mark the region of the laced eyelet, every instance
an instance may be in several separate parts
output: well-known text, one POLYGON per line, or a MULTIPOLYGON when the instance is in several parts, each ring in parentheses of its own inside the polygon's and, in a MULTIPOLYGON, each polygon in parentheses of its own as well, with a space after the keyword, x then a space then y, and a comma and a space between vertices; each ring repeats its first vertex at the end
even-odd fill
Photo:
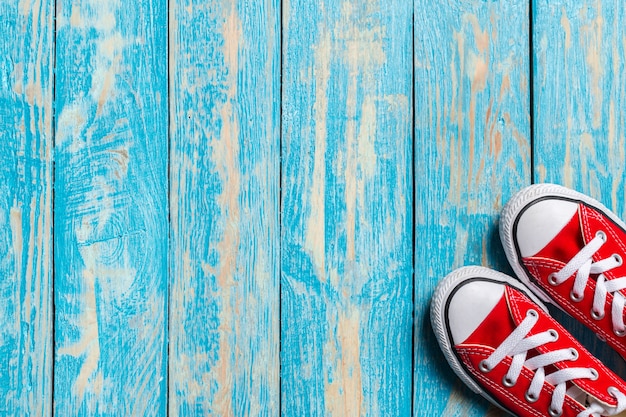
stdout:
POLYGON ((621 330, 617 329, 613 329, 614 333, 619 337, 624 337, 626 334, 626 329, 621 330))
POLYGON ((598 371, 593 368, 589 368, 589 369, 592 374, 592 378, 590 379, 596 381, 599 377, 598 371))
POLYGON ((481 372, 486 373, 491 371, 493 369, 486 364, 486 360, 482 360, 479 364, 479 366, 478 367, 481 372))
POLYGON ((615 260, 617 262, 617 266, 621 266, 623 264, 623 260, 621 256, 618 254, 613 254, 612 256, 615 260))
POLYGON ((555 286, 559 285, 559 283, 557 280, 556 273, 550 273, 547 278, 547 281, 550 285, 555 286))
POLYGON ((527 316, 535 317, 539 316, 538 315, 537 311, 533 309, 529 309, 527 312, 527 316))
POLYGON ((553 329, 549 329, 548 332, 554 341, 558 340, 558 338, 559 336, 557 331, 553 329))
POLYGON ((517 382, 510 378, 505 375, 502 380, 502 385, 508 388, 509 388, 513 387, 516 383, 517 382))
POLYGON ((604 319, 605 313, 603 312, 599 312, 594 309, 592 309, 591 312, 591 317, 595 320, 601 320, 603 317, 604 319))
POLYGON ((605 242, 607 241, 607 237, 604 231, 600 230, 598 231, 597 231, 595 236, 598 237, 600 237, 603 242, 605 242))
POLYGON ((584 298, 584 294, 580 294, 580 295, 577 294, 573 291, 571 291, 570 294, 570 299, 575 302, 579 302, 583 300, 584 298))
POLYGON ((579 357, 578 351, 574 348, 570 348, 570 352, 572 356, 571 360, 574 361, 576 361, 579 357))
POLYGON ((549 411, 549 415, 552 417, 558 417, 562 415, 563 411, 562 409, 560 410, 554 410, 551 406, 548 411, 549 411))
POLYGON ((528 403, 532 403, 536 402, 539 398, 538 394, 537 396, 536 396, 527 391, 525 393, 525 399, 528 403))

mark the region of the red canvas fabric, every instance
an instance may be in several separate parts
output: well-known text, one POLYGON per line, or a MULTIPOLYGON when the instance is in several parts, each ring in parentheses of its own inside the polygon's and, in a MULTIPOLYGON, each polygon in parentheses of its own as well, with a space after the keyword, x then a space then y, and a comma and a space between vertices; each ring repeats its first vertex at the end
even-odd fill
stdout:
MULTIPOLYGON (((593 275, 588 280, 582 301, 573 301, 570 295, 574 280, 574 275, 563 283, 555 286, 548 282, 549 274, 558 272, 586 244, 595 237, 598 231, 604 232, 608 240, 592 258, 596 262, 616 254, 626 258, 626 233, 601 212, 580 203, 578 210, 569 222, 551 242, 534 256, 522 259, 523 264, 536 283, 565 311, 589 327, 626 359, 626 338, 616 335, 613 329, 611 318, 611 304, 614 297, 608 293, 605 305, 605 316, 598 320, 594 319, 591 314, 597 276, 593 275)), ((609 280, 626 276, 626 263, 603 274, 609 280)), ((626 291, 621 291, 626 297, 626 291)))
MULTIPOLYGON (((582 346, 557 322, 522 293, 511 287, 506 287, 505 293, 500 301, 478 328, 462 343, 455 346, 458 356, 475 379, 481 383, 498 402, 519 416, 542 416, 547 415, 554 387, 546 382, 537 401, 531 405, 525 399, 525 394, 530 385, 535 372, 525 367, 514 387, 505 387, 502 381, 511 364, 511 358, 507 357, 489 372, 482 372, 479 368, 480 362, 488 357, 502 342, 525 318, 528 310, 533 309, 539 313, 539 319, 529 335, 540 333, 549 330, 556 330, 559 336, 556 341, 541 346, 534 352, 530 351, 528 357, 564 348, 575 348, 578 353, 578 359, 557 362, 552 369, 546 369, 546 374, 562 369, 577 367, 594 368, 598 373, 598 379, 594 381, 587 379, 574 380, 573 383, 603 402, 612 406, 616 406, 616 400, 607 390, 612 386, 624 392, 626 388, 626 384, 616 375, 593 356, 582 346)), ((584 406, 568 396, 563 406, 563 416, 575 416, 584 410, 584 406)))

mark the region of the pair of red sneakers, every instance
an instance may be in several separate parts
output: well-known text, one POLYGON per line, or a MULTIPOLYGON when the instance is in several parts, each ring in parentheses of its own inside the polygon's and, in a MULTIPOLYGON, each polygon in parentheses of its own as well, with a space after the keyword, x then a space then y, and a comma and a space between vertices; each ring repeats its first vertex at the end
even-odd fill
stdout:
POLYGON ((464 267, 449 274, 436 288, 431 305, 431 317, 434 331, 446 358, 460 378, 473 390, 508 412, 520 416, 549 416, 553 417, 614 416, 626 411, 626 383, 591 354, 550 315, 543 302, 554 304, 586 325, 626 359, 626 326, 624 322, 626 298, 626 225, 614 214, 596 200, 567 188, 550 184, 532 185, 519 192, 506 205, 500 218, 500 234, 507 257, 519 280, 483 267, 464 267))

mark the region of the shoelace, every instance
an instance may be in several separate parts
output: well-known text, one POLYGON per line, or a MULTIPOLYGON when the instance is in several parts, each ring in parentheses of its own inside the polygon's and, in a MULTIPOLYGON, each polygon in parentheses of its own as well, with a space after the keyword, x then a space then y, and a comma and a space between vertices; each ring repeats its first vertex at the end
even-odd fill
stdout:
POLYGON ((565 265, 560 271, 549 276, 547 281, 552 285, 559 285, 566 281, 575 273, 576 275, 570 297, 573 302, 580 302, 584 296, 584 290, 591 274, 597 274, 596 286, 591 317, 596 320, 602 319, 605 315, 605 305, 608 292, 614 296, 611 308, 611 314, 613 330, 616 335, 621 337, 626 335, 626 326, 623 319, 623 315, 626 299, 619 291, 626 288, 626 276, 608 281, 604 277, 603 273, 622 265, 622 258, 617 254, 594 263, 592 257, 606 242, 607 238, 605 232, 599 231, 594 238, 565 265))
MULTIPOLYGON (((568 393, 567 382, 577 379, 587 379, 594 380, 598 378, 598 373, 594 368, 576 367, 562 369, 546 375, 544 368, 565 360, 577 360, 578 352, 573 348, 566 348, 552 351, 526 359, 528 351, 558 339, 558 334, 554 329, 527 336, 537 322, 539 317, 537 311, 531 309, 527 313, 525 318, 515 330, 504 340, 488 358, 480 362, 479 366, 480 372, 489 372, 507 356, 512 356, 512 362, 503 380, 503 384, 508 387, 515 385, 524 366, 535 372, 525 396, 526 401, 530 403, 537 401, 545 381, 556 387, 553 392, 549 412, 550 416, 557 417, 562 414, 565 397, 568 393)), ((602 405, 595 402, 589 405, 578 417, 602 416, 610 416, 620 412, 626 410, 626 396, 615 387, 611 387, 608 392, 617 399, 618 404, 615 408, 607 409, 602 405)), ((576 389, 574 385, 572 389, 576 389)))

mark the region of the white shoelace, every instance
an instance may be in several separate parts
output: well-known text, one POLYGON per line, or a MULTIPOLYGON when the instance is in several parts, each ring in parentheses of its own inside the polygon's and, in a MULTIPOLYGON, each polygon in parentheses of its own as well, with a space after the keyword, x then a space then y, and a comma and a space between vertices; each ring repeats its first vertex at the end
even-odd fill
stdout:
MULTIPOLYGON (((596 369, 579 367, 562 369, 546 375, 544 368, 564 360, 577 360, 578 352, 573 348, 561 349, 542 354, 526 359, 528 351, 558 339, 558 333, 553 329, 530 336, 527 336, 539 319, 537 311, 531 309, 520 324, 496 349, 488 358, 480 362, 479 369, 483 372, 489 372, 507 356, 512 356, 512 362, 503 380, 503 384, 508 387, 515 385, 524 366, 535 372, 525 396, 526 401, 530 403, 537 401, 545 381, 556 387, 553 392, 549 412, 550 416, 556 417, 562 414, 565 397, 568 393, 567 382, 577 379, 589 379, 594 380, 599 377, 596 369)), ((626 410, 626 396, 616 388, 611 387, 608 392, 617 399, 618 405, 610 410, 596 402, 590 404, 578 417, 602 416, 609 416, 626 410)), ((576 386, 572 386, 572 390, 577 390, 576 386)))
POLYGON ((584 290, 591 274, 598 274, 594 296, 591 317, 596 320, 602 319, 605 315, 605 305, 608 292, 614 296, 611 308, 611 314, 613 330, 616 335, 621 337, 626 335, 626 326, 623 319, 623 315, 626 299, 619 291, 626 288, 626 277, 617 278, 609 281, 605 279, 603 273, 621 265, 623 259, 617 254, 597 262, 593 262, 593 256, 607 240, 606 234, 600 230, 593 239, 580 251, 558 272, 549 276, 547 281, 552 285, 559 285, 566 281, 576 272, 576 275, 570 297, 572 301, 577 302, 582 300, 584 296, 584 290))

